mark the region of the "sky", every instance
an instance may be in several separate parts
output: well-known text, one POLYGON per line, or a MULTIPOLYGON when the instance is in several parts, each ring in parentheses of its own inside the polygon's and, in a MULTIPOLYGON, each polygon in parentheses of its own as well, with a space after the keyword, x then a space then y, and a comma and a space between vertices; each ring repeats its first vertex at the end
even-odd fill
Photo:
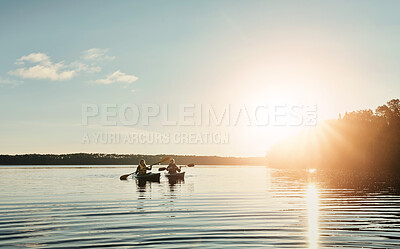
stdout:
POLYGON ((303 127, 250 126, 244 122, 237 125, 163 125, 160 117, 156 117, 147 125, 140 122, 136 125, 104 125, 101 120, 102 111, 87 125, 82 124, 82 109, 89 104, 99 106, 133 104, 141 107, 146 104, 169 106, 171 115, 177 117, 182 104, 210 105, 219 110, 231 104, 236 111, 243 105, 287 105, 316 106, 318 121, 338 117, 339 113, 367 108, 373 109, 391 99, 400 97, 400 59, 400 2, 396 1, 206 1, 151 1, 0 1, 0 154, 97 152, 106 153, 219 155, 226 156, 262 156, 276 142, 303 127), (95 136, 115 133, 156 134, 205 133, 229 135, 228 143, 189 143, 182 141, 175 143, 99 143, 95 136))

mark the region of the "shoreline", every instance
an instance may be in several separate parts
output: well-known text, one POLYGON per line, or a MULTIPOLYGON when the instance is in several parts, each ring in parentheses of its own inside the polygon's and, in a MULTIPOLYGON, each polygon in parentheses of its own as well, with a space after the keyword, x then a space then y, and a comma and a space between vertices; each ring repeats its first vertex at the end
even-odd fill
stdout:
MULTIPOLYGON (((173 158, 181 165, 195 164, 196 165, 267 165, 267 161, 265 157, 232 157, 210 156, 180 155, 172 155, 164 154, 152 155, 130 154, 112 154, 90 153, 76 153, 72 154, 35 154, 13 155, 0 155, 0 166, 46 165, 124 165, 136 165, 141 159, 145 159, 148 164, 160 161, 161 158, 168 157, 173 158)), ((160 163, 164 165, 168 163, 160 163)))

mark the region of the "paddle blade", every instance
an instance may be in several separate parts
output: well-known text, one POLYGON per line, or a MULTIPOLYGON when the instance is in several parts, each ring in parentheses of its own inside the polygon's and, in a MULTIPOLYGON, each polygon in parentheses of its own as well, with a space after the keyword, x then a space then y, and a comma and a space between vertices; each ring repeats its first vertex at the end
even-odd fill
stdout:
POLYGON ((170 157, 166 157, 164 158, 159 162, 162 163, 160 162, 165 162, 170 160, 170 157))
POLYGON ((153 164, 151 166, 162 163, 163 162, 169 161, 170 159, 170 157, 166 157, 164 158, 160 161, 153 164))
POLYGON ((158 169, 158 171, 162 171, 166 170, 166 167, 162 167, 158 169))
POLYGON ((120 176, 120 180, 127 180, 127 178, 132 174, 127 174, 120 176))
POLYGON ((196 165, 193 163, 191 163, 186 166, 190 167, 194 167, 196 165))

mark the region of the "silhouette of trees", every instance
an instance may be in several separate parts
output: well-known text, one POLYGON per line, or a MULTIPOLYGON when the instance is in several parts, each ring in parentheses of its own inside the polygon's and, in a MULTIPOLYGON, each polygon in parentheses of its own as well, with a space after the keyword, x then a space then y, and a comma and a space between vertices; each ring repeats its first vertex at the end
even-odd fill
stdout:
POLYGON ((381 106, 377 107, 375 111, 369 109, 350 112, 345 114, 343 117, 336 120, 328 120, 321 123, 315 128, 311 130, 304 130, 295 136, 273 146, 269 154, 268 160, 271 166, 277 167, 334 168, 379 169, 389 169, 400 172, 400 103, 399 99, 393 99, 381 106))
POLYGON ((187 155, 189 156, 175 155, 144 155, 132 154, 128 155, 114 154, 100 154, 78 153, 76 154, 63 154, 59 155, 45 154, 10 155, 0 155, 0 165, 137 165, 141 159, 145 159, 148 164, 151 164, 156 162, 167 156, 174 158, 177 162, 177 164, 184 165, 192 163, 202 165, 265 165, 266 162, 264 157, 243 158, 231 157, 205 156, 195 156, 187 155))

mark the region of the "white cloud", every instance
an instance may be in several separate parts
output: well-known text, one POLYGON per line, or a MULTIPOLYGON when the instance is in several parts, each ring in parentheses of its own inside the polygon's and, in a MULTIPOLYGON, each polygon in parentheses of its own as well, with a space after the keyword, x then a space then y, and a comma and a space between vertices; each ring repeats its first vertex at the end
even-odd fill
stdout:
POLYGON ((23 84, 23 81, 13 80, 14 79, 4 78, 0 77, 0 86, 4 85, 15 86, 23 84))
POLYGON ((67 69, 65 65, 61 62, 54 64, 52 63, 47 55, 40 53, 32 54, 24 56, 17 60, 17 62, 21 62, 28 61, 39 63, 39 64, 29 67, 18 68, 18 69, 9 72, 10 75, 18 76, 27 79, 39 79, 62 80, 66 80, 70 79, 76 75, 76 71, 67 69))
POLYGON ((105 53, 107 53, 109 49, 92 48, 82 52, 82 59, 90 61, 90 60, 94 61, 113 60, 115 59, 115 56, 110 56, 105 53))
POLYGON ((46 65, 51 64, 50 59, 46 54, 42 53, 32 53, 26 56, 23 56, 17 60, 15 64, 20 65, 24 65, 26 61, 34 63, 39 63, 44 64, 46 65))
MULTIPOLYGON (((26 79, 45 79, 57 81, 65 80, 69 80, 79 74, 84 72, 89 73, 96 73, 102 71, 101 67, 97 65, 97 61, 112 60, 116 57, 107 55, 108 49, 91 48, 91 49, 82 52, 82 58, 71 63, 65 63, 62 61, 54 63, 49 56, 44 53, 33 53, 23 56, 16 60, 15 64, 19 67, 16 69, 8 72, 9 75, 16 76, 26 79)), ((103 79, 98 79, 91 82, 101 84, 124 83, 129 84, 139 79, 137 76, 125 74, 118 70, 108 75, 103 79)), ((10 80, 0 79, 2 84, 6 84, 3 82, 13 82, 10 80)))
POLYGON ((22 66, 24 66, 9 72, 10 75, 17 76, 27 79, 38 79, 61 80, 68 80, 72 78, 77 75, 77 73, 82 71, 87 72, 97 72, 101 71, 101 67, 94 65, 90 65, 77 61, 74 62, 68 65, 65 65, 64 62, 53 63, 50 59, 50 57, 43 53, 32 53, 18 59, 15 64, 22 66), (29 62, 35 65, 25 66, 25 62, 29 62))
POLYGON ((89 65, 78 61, 76 61, 72 63, 71 62, 70 67, 74 69, 78 72, 82 71, 92 73, 100 72, 101 71, 101 67, 97 66, 93 64, 89 65))
POLYGON ((98 79, 94 81, 94 83, 103 84, 121 83, 125 83, 129 84, 134 82, 135 81, 139 78, 133 75, 130 75, 123 73, 122 72, 118 70, 113 73, 108 75, 106 78, 102 79, 98 79))

